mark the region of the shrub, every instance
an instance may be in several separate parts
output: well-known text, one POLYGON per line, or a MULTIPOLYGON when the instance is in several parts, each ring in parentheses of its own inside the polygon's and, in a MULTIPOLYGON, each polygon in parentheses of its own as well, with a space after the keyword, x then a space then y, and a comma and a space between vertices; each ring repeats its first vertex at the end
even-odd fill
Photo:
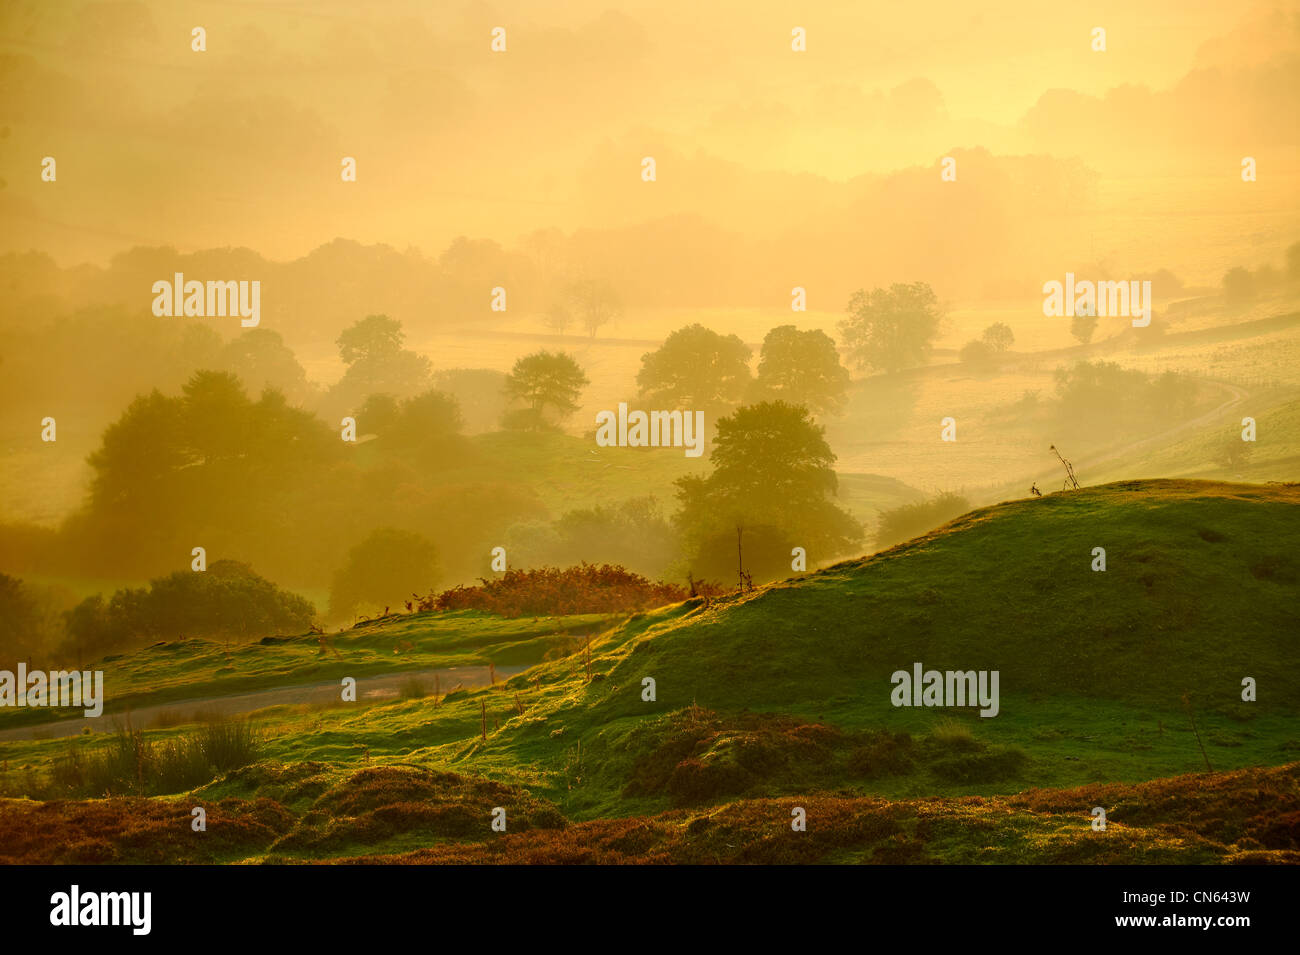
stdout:
POLYGON ((206 724, 196 731, 159 742, 149 739, 141 730, 119 727, 105 746, 87 747, 71 741, 65 755, 54 763, 51 776, 54 787, 70 795, 103 796, 125 794, 152 794, 184 791, 207 782, 217 775, 246 766, 256 759, 260 742, 251 724, 245 721, 215 721, 206 724))
POLYGON ((913 740, 907 732, 892 733, 887 730, 869 734, 865 742, 849 755, 849 768, 853 774, 870 779, 908 773, 913 767, 913 740))
POLYGON ((960 350, 959 357, 963 363, 978 365, 988 363, 994 355, 994 349, 987 343, 981 340, 976 339, 968 341, 960 350))
POLYGON ((929 738, 937 745, 945 749, 955 751, 968 751, 978 748, 979 744, 970 728, 964 724, 955 720, 945 719, 936 724, 929 734, 929 738))
POLYGON ((245 720, 219 720, 206 723, 197 733, 197 744, 208 764, 222 773, 243 767, 256 759, 259 742, 251 723, 245 720))
POLYGON ((935 776, 946 782, 962 784, 979 784, 999 782, 1015 776, 1026 761, 1026 754, 1017 747, 992 747, 978 751, 952 754, 933 761, 930 767, 935 776))
POLYGON ((227 559, 213 562, 206 573, 182 571, 151 581, 148 588, 118 590, 107 603, 100 594, 88 597, 66 614, 69 649, 80 659, 145 640, 161 640, 185 636, 253 638, 276 632, 302 632, 310 626, 315 614, 314 606, 304 598, 284 590, 254 572, 248 565, 227 559))
MULTIPOLYGON (((507 570, 502 577, 491 580, 481 578, 480 586, 461 586, 421 599, 419 609, 444 611, 468 609, 478 609, 508 617, 560 615, 638 611, 684 600, 693 595, 684 587, 663 581, 653 582, 620 566, 584 564, 563 569, 547 567, 529 570, 507 570)), ((697 595, 715 595, 722 592, 720 586, 696 583, 697 595)))
POLYGON ((944 492, 931 499, 904 505, 881 513, 877 527, 876 548, 885 548, 921 535, 970 510, 970 502, 965 498, 952 492, 944 492))
POLYGON ((437 555, 433 544, 417 533, 394 528, 380 528, 350 549, 345 565, 336 573, 331 587, 329 607, 330 616, 336 619, 349 616, 360 607, 380 609, 386 606, 400 606, 410 594, 423 591, 436 580, 438 573, 437 555))

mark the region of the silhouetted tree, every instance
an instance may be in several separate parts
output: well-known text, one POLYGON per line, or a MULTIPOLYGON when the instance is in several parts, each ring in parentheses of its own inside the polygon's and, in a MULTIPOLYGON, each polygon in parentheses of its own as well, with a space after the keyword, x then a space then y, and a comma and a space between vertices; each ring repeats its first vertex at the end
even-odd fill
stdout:
POLYGON ((439 570, 436 549, 432 543, 417 533, 394 528, 382 528, 374 531, 349 551, 346 562, 335 575, 330 592, 329 612, 331 617, 336 619, 348 616, 359 608, 380 612, 387 606, 398 607, 414 593, 425 594, 432 590, 438 581, 439 570))
POLYGON ((727 531, 734 535, 741 562, 746 528, 763 527, 768 538, 792 541, 814 555, 835 556, 862 537, 861 526, 828 499, 838 488, 833 465, 835 458, 824 438, 824 429, 812 422, 806 408, 777 401, 743 407, 719 421, 712 455, 713 471, 708 477, 689 475, 676 481, 680 509, 673 520, 698 557, 702 546, 727 531))
POLYGON ((106 429, 100 447, 87 458, 93 472, 88 510, 79 520, 86 532, 139 568, 172 566, 198 542, 208 547, 246 547, 249 538, 260 538, 285 519, 282 497, 319 482, 322 469, 342 458, 344 446, 335 433, 308 412, 289 406, 281 393, 269 389, 252 402, 231 373, 197 372, 175 398, 156 392, 133 401, 121 418, 106 429))
POLYGON ((984 330, 981 340, 994 352, 1006 352, 1014 342, 1014 334, 1009 326, 1004 323, 998 322, 990 325, 984 330))
POLYGON ((1098 324, 1098 317, 1094 314, 1076 313, 1072 319, 1070 329, 1072 334, 1080 343, 1085 345, 1089 343, 1098 324))
POLYGON ((888 289, 877 288, 868 293, 862 290, 855 292, 848 303, 849 318, 840 324, 841 336, 851 361, 861 370, 874 369, 887 373, 922 364, 927 358, 938 333, 943 314, 933 290, 927 283, 917 282, 909 284, 894 284, 888 289))
POLYGON ((839 354, 831 337, 821 330, 800 331, 793 324, 772 328, 764 340, 754 391, 758 400, 781 400, 806 406, 815 413, 838 413, 844 406, 850 375, 841 363, 839 354))
POLYGON ((751 377, 748 364, 752 350, 736 335, 724 336, 697 323, 673 332, 656 351, 645 354, 637 378, 641 398, 660 408, 684 407, 716 414, 736 406, 743 398, 751 377))
POLYGON ((578 407, 577 399, 583 389, 589 382, 582 369, 570 355, 559 352, 540 351, 517 359, 505 383, 506 395, 512 400, 520 400, 527 403, 529 416, 533 426, 541 426, 544 422, 545 410, 550 407, 561 420, 573 413, 578 407))
POLYGON ((355 416, 359 435, 375 434, 381 436, 389 434, 401 415, 401 403, 395 396, 385 393, 373 393, 368 395, 355 416))
POLYGON ((357 401, 374 392, 381 391, 401 397, 416 393, 428 387, 432 366, 427 358, 403 347, 405 337, 399 322, 385 315, 370 315, 344 330, 337 340, 340 358, 347 367, 344 377, 335 387, 335 391, 357 401))
POLYGON ((548 310, 545 317, 546 326, 559 334, 563 335, 572 322, 573 318, 572 314, 566 306, 561 303, 555 303, 548 310))
POLYGON ((291 349, 287 347, 279 333, 269 328, 258 327, 245 330, 225 345, 218 360, 221 366, 235 375, 247 386, 255 390, 274 388, 284 393, 290 400, 301 402, 312 393, 304 369, 291 349))
POLYGON ((566 296, 577 311, 583 325, 590 337, 595 337, 597 331, 607 323, 621 315, 623 310, 622 303, 616 291, 607 281, 600 279, 583 279, 572 283, 566 288, 566 296))

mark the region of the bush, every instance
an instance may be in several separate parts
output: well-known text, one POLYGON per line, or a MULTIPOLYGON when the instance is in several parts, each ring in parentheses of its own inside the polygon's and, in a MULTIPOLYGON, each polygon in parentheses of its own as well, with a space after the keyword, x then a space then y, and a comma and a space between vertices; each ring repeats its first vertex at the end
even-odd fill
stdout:
POLYGON ((961 784, 983 784, 1000 782, 1015 776, 1027 760, 1026 754, 1017 747, 993 747, 971 752, 957 753, 937 759, 929 765, 935 776, 946 782, 961 784))
POLYGON ((1154 424, 1183 422, 1195 406, 1197 391, 1196 381, 1178 372, 1165 372, 1158 376, 1151 376, 1137 369, 1125 368, 1114 362, 1076 362, 1071 368, 1061 367, 1054 370, 1060 423, 1068 435, 1089 439, 1111 438, 1121 429, 1136 430, 1154 424))
POLYGON ((196 740, 191 736, 207 763, 221 773, 240 768, 255 760, 259 744, 251 722, 239 720, 218 720, 206 723, 199 731, 196 740))
POLYGON ((977 741, 971 729, 967 726, 955 720, 945 719, 934 726, 929 735, 929 739, 936 745, 945 750, 957 752, 968 752, 979 748, 981 744, 977 741))
POLYGON ((64 757, 55 761, 51 776, 54 786, 67 794, 96 797, 124 794, 151 794, 180 792, 208 782, 216 776, 246 766, 257 758, 260 742, 251 724, 245 721, 213 721, 194 732, 158 742, 149 738, 140 730, 119 727, 106 745, 90 747, 71 741, 64 757))
POLYGON ((978 365, 986 364, 992 359, 994 351, 988 344, 981 340, 969 340, 961 349, 959 353, 960 360, 964 363, 978 365))
POLYGON ((907 732, 892 733, 887 730, 869 734, 864 744, 854 749, 849 758, 849 769, 855 775, 870 779, 908 773, 913 767, 913 740, 907 732))
POLYGON ((188 636, 228 638, 252 638, 280 632, 300 633, 310 628, 316 608, 306 599, 284 590, 254 572, 248 565, 229 560, 218 560, 205 572, 182 571, 151 581, 149 588, 118 590, 107 603, 100 594, 88 597, 66 614, 68 649, 81 659, 135 643, 188 636))
MULTIPOLYGON (((491 580, 480 578, 482 584, 472 587, 460 586, 420 600, 419 609, 453 610, 478 609, 508 617, 628 612, 648 609, 684 600, 693 595, 684 587, 662 581, 653 582, 620 566, 583 564, 563 569, 546 567, 529 570, 507 570, 502 577, 491 580)), ((697 595, 716 595, 723 591, 717 585, 696 583, 697 595)))
POLYGON ((999 322, 990 325, 983 331, 982 340, 993 352, 1006 352, 1014 343, 1014 334, 1009 326, 1004 323, 999 322))
POLYGON ((911 539, 933 529, 970 510, 972 504, 965 498, 952 492, 945 492, 929 500, 905 505, 881 513, 876 533, 876 545, 879 550, 911 539))
POLYGON ((410 594, 423 592, 436 581, 439 571, 435 546, 420 534, 395 528, 380 528, 350 549, 346 563, 336 574, 331 587, 329 608, 330 616, 335 619, 348 617, 360 608, 379 610, 386 606, 400 606, 410 594))
POLYGON ((1222 282, 1225 302, 1231 306, 1243 306, 1253 302, 1257 295, 1257 285, 1255 276, 1247 269, 1240 267, 1235 267, 1224 274, 1222 282))
POLYGON ((1015 776, 1027 760, 1026 754, 1017 747, 988 746, 977 738, 968 726, 956 720, 946 719, 937 724, 924 741, 924 747, 930 757, 929 768, 936 778, 948 783, 975 784, 999 782, 1015 776))

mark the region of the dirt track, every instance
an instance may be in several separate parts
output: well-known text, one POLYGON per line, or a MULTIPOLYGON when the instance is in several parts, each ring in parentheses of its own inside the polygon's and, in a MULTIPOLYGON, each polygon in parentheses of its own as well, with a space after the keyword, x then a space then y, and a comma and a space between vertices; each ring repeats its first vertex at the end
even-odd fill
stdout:
MULTIPOLYGON (((187 699, 142 707, 126 713, 107 713, 97 718, 76 718, 0 731, 0 741, 50 739, 79 735, 87 727, 96 732, 110 732, 129 721, 132 726, 150 728, 166 713, 168 726, 220 716, 235 716, 278 705, 310 704, 325 705, 339 702, 341 693, 339 679, 321 682, 273 688, 241 694, 187 699)), ((427 692, 433 693, 436 678, 441 693, 448 693, 460 685, 466 689, 486 685, 491 681, 488 667, 462 667, 437 670, 416 670, 357 678, 357 703, 371 703, 397 698, 403 686, 413 679, 420 681, 427 692)), ((497 667, 497 679, 504 679, 523 671, 527 667, 497 667)))

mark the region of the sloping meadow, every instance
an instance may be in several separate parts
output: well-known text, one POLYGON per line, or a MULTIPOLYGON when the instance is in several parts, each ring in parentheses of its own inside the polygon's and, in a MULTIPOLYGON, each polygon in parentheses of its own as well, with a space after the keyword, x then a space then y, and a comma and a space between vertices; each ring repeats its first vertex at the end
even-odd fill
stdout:
MULTIPOLYGON (((559 656, 493 686, 374 705, 264 714, 258 762, 222 775, 179 800, 153 799, 130 811, 137 826, 159 825, 201 801, 242 820, 238 844, 190 850, 168 841, 176 859, 335 859, 377 854, 417 861, 1236 861, 1294 855, 1300 689, 1294 671, 1300 488, 1157 481, 1120 484, 978 509, 925 536, 882 553, 745 593, 692 600, 625 618, 590 637, 567 642, 559 656), (898 705, 896 674, 923 671, 999 672, 997 716, 981 716, 979 705, 898 705), (1249 808, 1192 797, 1212 780, 1214 792, 1248 790, 1270 780, 1249 808), (821 834, 798 845, 786 845, 796 807, 821 834), (1121 826, 1097 834, 1088 825, 1097 805, 1121 826)), ((137 858, 130 835, 105 821, 113 801, 2 804, 11 824, 36 825, 39 812, 76 816, 88 833, 80 857, 137 858), (113 852, 94 848, 98 824, 113 852)), ((54 743, 27 743, 13 753, 34 765, 52 757, 54 743)))

